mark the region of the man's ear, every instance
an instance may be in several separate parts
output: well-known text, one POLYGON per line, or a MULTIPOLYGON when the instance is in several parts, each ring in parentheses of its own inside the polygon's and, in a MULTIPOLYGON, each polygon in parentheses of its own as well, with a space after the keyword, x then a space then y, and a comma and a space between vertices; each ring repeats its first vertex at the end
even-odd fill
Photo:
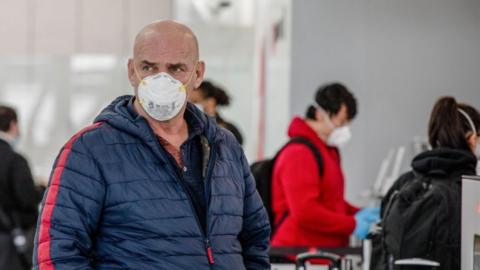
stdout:
POLYGON ((321 113, 319 109, 315 108, 315 117, 316 121, 321 123, 325 121, 324 118, 324 114, 322 112, 321 113))
POLYGON ((138 79, 135 73, 134 61, 131 57, 128 61, 127 67, 128 71, 128 78, 130 83, 132 87, 136 88, 138 85, 138 79))
POLYGON ((470 132, 470 135, 468 135, 467 140, 468 145, 473 152, 475 152, 478 141, 478 138, 476 133, 470 132))
POLYGON ((195 71, 195 80, 193 85, 196 90, 199 87, 203 80, 205 71, 205 64, 203 61, 199 61, 197 65, 197 67, 195 71))
POLYGON ((14 137, 15 137, 19 134, 18 125, 17 121, 11 121, 9 126, 8 133, 9 133, 14 137))

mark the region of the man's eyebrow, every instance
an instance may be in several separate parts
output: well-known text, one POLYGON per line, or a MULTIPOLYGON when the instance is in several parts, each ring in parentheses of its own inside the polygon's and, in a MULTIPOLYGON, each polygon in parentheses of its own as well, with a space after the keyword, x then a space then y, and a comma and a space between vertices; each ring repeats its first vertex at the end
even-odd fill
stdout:
POLYGON ((150 62, 146 60, 141 61, 142 64, 146 64, 147 65, 152 66, 156 65, 156 63, 150 62))
POLYGON ((187 65, 184 63, 170 63, 166 65, 169 67, 172 68, 186 67, 187 65))

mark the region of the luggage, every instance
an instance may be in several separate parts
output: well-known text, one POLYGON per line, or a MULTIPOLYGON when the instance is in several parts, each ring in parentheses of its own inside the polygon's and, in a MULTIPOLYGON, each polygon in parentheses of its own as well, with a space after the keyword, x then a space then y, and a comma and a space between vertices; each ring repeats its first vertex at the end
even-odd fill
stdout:
POLYGON ((331 253, 319 251, 314 253, 310 252, 302 253, 297 255, 296 262, 296 270, 308 270, 306 262, 313 260, 319 260, 328 261, 328 270, 353 270, 353 265, 351 260, 345 257, 342 257, 338 255, 331 253))
POLYGON ((460 193, 460 185, 452 181, 443 181, 439 179, 435 179, 420 177, 415 177, 393 192, 386 199, 383 205, 383 214, 380 233, 372 236, 373 251, 372 256, 371 270, 413 269, 431 269, 439 266, 432 266, 426 265, 427 268, 420 268, 424 266, 407 267, 409 265, 399 266, 398 261, 402 259, 419 258, 441 263, 439 269, 452 269, 452 265, 460 265, 453 260, 459 260, 455 254, 459 253, 459 222, 454 222, 460 219, 459 199, 460 193))

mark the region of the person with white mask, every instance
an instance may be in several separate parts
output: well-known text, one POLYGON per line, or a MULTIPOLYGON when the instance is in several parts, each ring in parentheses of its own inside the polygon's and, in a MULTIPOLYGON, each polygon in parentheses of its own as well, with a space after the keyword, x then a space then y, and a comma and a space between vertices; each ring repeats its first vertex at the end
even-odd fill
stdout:
POLYGON ((34 269, 201 269, 263 270, 270 269, 267 251, 270 232, 268 218, 241 147, 230 133, 221 128, 210 118, 187 100, 192 91, 202 83, 206 63, 200 60, 197 38, 190 28, 177 22, 168 20, 154 22, 144 27, 135 38, 133 56, 128 63, 128 75, 134 94, 118 97, 98 115, 93 124, 73 136, 62 149, 56 161, 44 201, 35 244, 34 269))
POLYGON ((440 263, 439 270, 460 270, 461 248, 461 183, 462 175, 474 175, 478 162, 476 154, 480 140, 480 113, 473 107, 464 103, 459 103, 453 96, 446 96, 438 99, 432 108, 428 125, 428 142, 432 148, 415 156, 411 162, 411 170, 403 174, 396 180, 383 199, 381 205, 382 233, 372 239, 373 251, 370 269, 394 269, 393 262, 403 259, 418 258, 426 259, 440 263))
POLYGON ((348 246, 350 234, 353 234, 360 238, 364 238, 367 234, 371 223, 378 220, 379 209, 373 208, 360 209, 347 202, 344 197, 344 179, 340 159, 340 149, 350 140, 351 136, 349 125, 357 113, 357 102, 352 93, 343 85, 339 83, 333 83, 322 86, 317 90, 314 102, 308 107, 305 118, 295 117, 290 124, 288 131, 289 137, 293 139, 298 137, 306 139, 317 148, 321 158, 322 169, 320 170, 314 154, 306 145, 298 143, 290 143, 280 151, 275 161, 273 172, 272 193, 273 225, 274 231, 271 242, 272 246, 332 247, 332 248, 348 246))

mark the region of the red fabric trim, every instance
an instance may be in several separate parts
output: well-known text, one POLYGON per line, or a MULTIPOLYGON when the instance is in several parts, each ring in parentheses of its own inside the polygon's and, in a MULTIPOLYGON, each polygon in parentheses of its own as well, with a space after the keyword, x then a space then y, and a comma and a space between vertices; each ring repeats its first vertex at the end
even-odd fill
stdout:
POLYGON ((65 145, 58 159, 57 163, 53 172, 51 182, 46 197, 42 212, 38 238, 37 257, 39 268, 39 270, 53 270, 54 266, 51 260, 50 247, 51 237, 49 232, 50 232, 51 219, 56 202, 61 178, 65 166, 73 144, 81 135, 103 124, 102 122, 98 122, 83 129, 74 135, 65 145))
POLYGON ((266 46, 264 40, 262 47, 260 51, 259 84, 258 92, 259 104, 259 113, 257 133, 258 137, 257 150, 257 160, 260 160, 264 158, 265 136, 266 109, 266 60, 267 62, 266 55, 266 46))

